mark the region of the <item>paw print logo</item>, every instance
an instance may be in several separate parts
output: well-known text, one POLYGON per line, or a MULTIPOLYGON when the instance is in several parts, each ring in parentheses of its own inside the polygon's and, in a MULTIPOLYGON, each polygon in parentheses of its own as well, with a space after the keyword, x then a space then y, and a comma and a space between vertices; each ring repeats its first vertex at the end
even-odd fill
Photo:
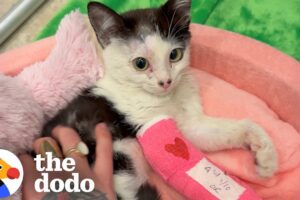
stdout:
POLYGON ((23 168, 21 163, 17 156, 10 152, 6 150, 0 149, 0 198, 5 198, 10 196, 18 190, 21 185, 23 178, 23 168))

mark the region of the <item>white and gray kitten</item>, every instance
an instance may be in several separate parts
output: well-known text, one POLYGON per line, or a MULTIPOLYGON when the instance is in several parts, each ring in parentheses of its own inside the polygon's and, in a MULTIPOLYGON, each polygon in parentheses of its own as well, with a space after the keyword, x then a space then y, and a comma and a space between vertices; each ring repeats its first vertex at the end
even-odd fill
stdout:
POLYGON ((94 87, 85 91, 62 110, 50 121, 44 126, 43 135, 49 136, 53 128, 59 124, 74 128, 88 145, 91 151, 88 159, 93 162, 95 151, 95 141, 93 133, 95 125, 100 122, 105 122, 110 129, 114 142, 114 177, 115 189, 120 199, 157 199, 155 189, 146 184, 148 168, 137 143, 134 138, 139 128, 143 125, 159 115, 168 115, 174 118, 187 139, 191 141, 195 146, 204 151, 215 151, 236 148, 249 148, 255 153, 257 172, 264 177, 272 176, 277 168, 276 152, 271 140, 262 128, 249 120, 235 120, 209 117, 203 113, 200 96, 198 94, 197 82, 195 81, 189 68, 190 16, 190 0, 170 0, 158 8, 133 10, 120 15, 102 4, 93 2, 88 4, 88 16, 102 49, 102 58, 105 68, 104 77, 100 79, 94 87))

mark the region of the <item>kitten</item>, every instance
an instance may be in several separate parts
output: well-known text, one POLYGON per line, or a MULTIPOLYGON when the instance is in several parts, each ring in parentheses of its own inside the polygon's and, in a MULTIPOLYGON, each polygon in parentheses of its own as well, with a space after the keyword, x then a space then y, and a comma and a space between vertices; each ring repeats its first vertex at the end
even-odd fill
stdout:
POLYGON ((189 68, 189 44, 191 35, 189 29, 191 0, 169 0, 159 8, 133 10, 120 15, 102 4, 93 2, 88 4, 88 17, 102 49, 101 56, 105 66, 104 77, 100 79, 94 87, 85 91, 45 125, 42 136, 50 136, 52 129, 57 125, 64 125, 74 128, 80 135, 83 141, 87 143, 90 149, 89 162, 93 161, 95 152, 94 127, 98 122, 105 122, 110 129, 114 142, 114 175, 115 189, 120 199, 158 199, 155 189, 146 184, 148 166, 143 157, 135 138, 136 133, 142 125, 159 115, 168 115, 174 118, 187 139, 191 141, 195 146, 204 151, 215 151, 236 148, 250 148, 255 154, 257 169, 260 176, 267 177, 272 176, 277 167, 276 153, 270 138, 260 126, 248 120, 235 120, 209 117, 203 113, 197 85, 189 68))

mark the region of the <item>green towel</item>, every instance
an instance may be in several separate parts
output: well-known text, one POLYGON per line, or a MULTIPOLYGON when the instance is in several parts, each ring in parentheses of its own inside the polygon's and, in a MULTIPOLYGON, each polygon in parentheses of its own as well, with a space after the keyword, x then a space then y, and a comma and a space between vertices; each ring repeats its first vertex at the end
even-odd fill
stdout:
POLYGON ((246 35, 268 44, 300 60, 300 0, 221 0, 217 6, 211 14, 205 24, 211 26, 220 28, 246 35))
MULTIPOLYGON (((216 0, 192 0, 192 22, 211 26, 224 29, 246 35, 253 38, 268 44, 299 60, 300 60, 300 0, 216 0)), ((67 4, 63 7, 41 32, 37 37, 38 40, 55 34, 59 23, 63 16, 75 9, 79 9, 83 13, 87 13, 86 6, 89 0, 69 0, 67 4)), ((123 12, 132 9, 152 7, 156 7, 159 6, 165 2, 165 0, 108 0, 97 0, 119 12, 123 12)))
MULTIPOLYGON (((57 14, 46 26, 39 34, 36 39, 41 39, 49 36, 54 35, 58 27, 59 23, 64 16, 65 15, 73 10, 78 9, 83 13, 87 13, 87 3, 91 0, 69 0, 68 2, 57 14)), ((133 9, 153 7, 158 7, 163 4, 165 0, 123 0, 124 1, 116 0, 95 0, 101 2, 119 12, 124 12, 133 9)), ((207 19, 212 11, 220 0, 192 0, 192 21, 195 23, 199 23, 204 24, 207 19)))

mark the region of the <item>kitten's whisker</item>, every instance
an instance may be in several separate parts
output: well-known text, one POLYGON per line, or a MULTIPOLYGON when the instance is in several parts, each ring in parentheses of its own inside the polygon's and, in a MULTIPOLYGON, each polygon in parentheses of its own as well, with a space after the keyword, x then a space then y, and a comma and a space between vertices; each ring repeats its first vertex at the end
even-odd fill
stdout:
POLYGON ((171 21, 168 32, 168 36, 172 33, 173 29, 172 26, 174 18, 175 15, 178 8, 176 8, 172 16, 171 21), (172 27, 172 31, 171 29, 172 27))
POLYGON ((176 36, 177 33, 182 30, 189 27, 189 25, 184 25, 186 26, 182 26, 173 34, 172 35, 172 36, 176 36))
MULTIPOLYGON (((175 23, 175 25, 173 27, 171 34, 173 37, 173 31, 176 27, 176 26, 181 20, 185 18, 188 19, 190 18, 186 15, 182 17, 175 23)), ((176 32, 177 32, 177 31, 176 30, 176 32)))
MULTIPOLYGON (((168 27, 170 27, 170 23, 168 18, 165 12, 162 12, 167 21, 168 25, 168 27)), ((169 35, 168 36, 169 32, 168 31, 167 35, 167 39, 169 35)))

